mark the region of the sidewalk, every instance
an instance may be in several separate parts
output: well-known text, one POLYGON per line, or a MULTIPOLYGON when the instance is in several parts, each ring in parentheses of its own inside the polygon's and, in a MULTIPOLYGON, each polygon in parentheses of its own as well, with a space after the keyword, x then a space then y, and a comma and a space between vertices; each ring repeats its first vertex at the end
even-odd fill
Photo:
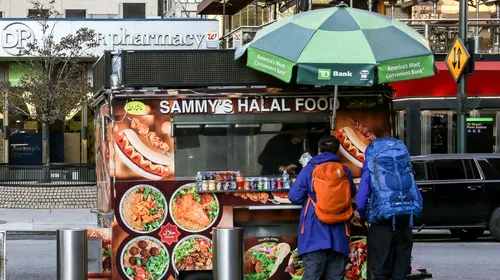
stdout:
POLYGON ((79 186, 57 187, 37 187, 17 186, 13 187, 7 186, 0 186, 0 208, 17 209, 87 209, 95 207, 97 193, 96 186, 79 186))
POLYGON ((54 231, 60 228, 87 228, 96 227, 97 223, 97 219, 95 214, 90 213, 90 209, 95 208, 97 191, 95 186, 42 187, 0 186, 0 230, 5 230, 11 232, 41 232, 54 231))
POLYGON ((93 228, 97 227, 97 220, 96 215, 91 213, 89 209, 59 209, 55 210, 45 209, 39 209, 35 210, 27 209, 4 209, 0 209, 0 230, 4 230, 10 232, 42 232, 55 231, 60 228, 93 228))

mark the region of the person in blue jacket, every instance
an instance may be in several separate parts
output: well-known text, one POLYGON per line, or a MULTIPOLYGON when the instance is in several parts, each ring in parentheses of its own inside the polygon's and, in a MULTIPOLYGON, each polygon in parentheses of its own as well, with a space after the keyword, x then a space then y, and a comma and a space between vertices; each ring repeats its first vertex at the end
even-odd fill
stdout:
MULTIPOLYGON (((345 260, 349 253, 349 238, 346 232, 346 227, 344 223, 333 225, 325 224, 319 221, 314 211, 308 211, 304 217, 305 207, 303 207, 300 219, 298 241, 298 255, 301 257, 304 269, 303 280, 317 280, 321 279, 334 280, 344 280, 345 260), (303 225, 305 230, 301 231, 303 225)), ((339 158, 336 154, 339 148, 339 142, 334 136, 325 136, 318 142, 318 155, 312 158, 299 174, 289 193, 289 199, 293 204, 305 206, 309 196, 316 202, 316 193, 311 189, 312 175, 315 166, 327 162, 340 162, 339 158)), ((352 196, 356 194, 356 189, 352 179, 352 174, 350 170, 344 166, 346 172, 350 183, 352 196)))
MULTIPOLYGON (((400 216, 396 218, 395 230, 393 227, 393 223, 392 219, 386 220, 378 220, 374 218, 373 214, 368 211, 368 199, 371 198, 370 205, 377 205, 377 197, 372 195, 369 171, 365 160, 362 169, 362 176, 360 181, 358 193, 356 197, 356 206, 361 219, 366 221, 368 215, 370 226, 368 234, 368 251, 372 273, 372 280, 384 280, 388 279, 397 280, 406 280, 409 272, 411 272, 411 256, 413 244, 413 237, 412 228, 408 226, 410 218, 409 216, 400 216)), ((420 192, 417 193, 422 201, 420 192)))

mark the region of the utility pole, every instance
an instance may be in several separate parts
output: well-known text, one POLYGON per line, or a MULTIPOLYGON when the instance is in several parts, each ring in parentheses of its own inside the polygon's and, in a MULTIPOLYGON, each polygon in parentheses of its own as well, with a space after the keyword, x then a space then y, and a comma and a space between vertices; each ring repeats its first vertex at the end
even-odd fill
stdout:
MULTIPOLYGON (((467 75, 462 75, 462 76, 458 84, 457 103, 457 112, 458 116, 457 121, 457 153, 466 153, 466 119, 464 107, 464 104, 467 98, 466 87, 466 79, 467 75)), ((468 34, 468 21, 467 17, 468 7, 468 0, 459 0, 459 36, 462 41, 465 42, 467 41, 468 34)))

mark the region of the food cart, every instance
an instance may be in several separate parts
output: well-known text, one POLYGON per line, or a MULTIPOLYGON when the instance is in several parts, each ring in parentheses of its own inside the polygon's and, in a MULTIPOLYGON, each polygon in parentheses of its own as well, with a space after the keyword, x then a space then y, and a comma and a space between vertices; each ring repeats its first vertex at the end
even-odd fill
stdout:
MULTIPOLYGON (((342 141, 339 155, 359 181, 364 147, 378 135, 391 135, 391 88, 382 86, 368 89, 340 88, 337 102, 333 98, 333 88, 286 86, 280 87, 258 86, 248 86, 259 78, 238 62, 220 59, 224 65, 210 60, 213 52, 233 54, 223 50, 211 52, 190 51, 185 53, 185 66, 194 60, 192 54, 202 64, 207 63, 203 69, 170 69, 164 65, 182 65, 166 52, 126 52, 117 57, 108 53, 95 64, 94 75, 104 74, 104 78, 94 76, 95 100, 92 105, 95 111, 97 172, 98 176, 98 214, 102 227, 110 226, 112 234, 112 279, 176 279, 181 271, 210 271, 212 267, 212 227, 244 227, 244 279, 300 279, 303 272, 296 255, 298 222, 302 206, 290 204, 287 194, 294 180, 293 174, 263 172, 262 155, 271 139, 301 136, 298 147, 314 156, 317 152, 317 142, 323 135, 334 134, 342 141), (180 80, 157 81, 162 70, 166 74, 176 71, 190 72, 192 78, 185 84, 180 80), (234 71, 248 71, 242 74, 247 81, 235 83, 238 78, 234 71), (255 251, 264 252, 264 260, 255 260, 255 251), (209 80, 220 86, 203 87, 209 80), (337 113, 333 124, 331 113, 334 109, 337 113)), ((354 218, 351 230, 351 253, 346 269, 346 279, 366 279, 366 231, 354 218)))

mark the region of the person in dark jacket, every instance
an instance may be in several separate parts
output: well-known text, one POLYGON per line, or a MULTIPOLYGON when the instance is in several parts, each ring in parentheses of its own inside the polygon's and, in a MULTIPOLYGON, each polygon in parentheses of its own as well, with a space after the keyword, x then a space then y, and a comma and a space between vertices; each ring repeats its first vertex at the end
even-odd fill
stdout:
MULTIPOLYGON (((373 213, 368 213, 368 198, 371 198, 371 205, 376 204, 377 197, 371 195, 370 173, 365 161, 362 168, 362 176, 360 181, 358 193, 356 197, 356 205, 361 219, 366 220, 369 215, 368 219, 370 226, 368 236, 368 250, 370 265, 372 272, 372 280, 406 280, 409 272, 408 269, 411 264, 411 256, 413 244, 413 237, 412 228, 408 226, 410 217, 409 216, 401 216, 396 218, 395 231, 393 227, 393 220, 379 220, 375 219, 373 213)), ((420 191, 418 194, 421 197, 420 191)))
MULTIPOLYGON (((344 280, 345 260, 349 253, 349 238, 346 233, 346 227, 344 223, 333 225, 325 224, 319 221, 314 211, 307 211, 304 218, 304 212, 306 207, 303 207, 300 218, 298 241, 298 255, 301 256, 304 268, 303 280, 317 280, 321 279, 334 280, 344 280), (303 232, 300 230, 303 226, 305 229, 303 232)), ((315 192, 311 189, 312 175, 315 166, 327 162, 340 162, 339 158, 336 154, 339 148, 339 142, 334 136, 325 136, 319 142, 318 146, 319 154, 311 159, 299 174, 296 181, 289 192, 289 199, 293 204, 300 205, 304 205, 310 195, 313 201, 317 201, 315 192)), ((352 173, 346 166, 345 168, 351 188, 351 194, 354 195, 356 191, 352 178, 352 173)))
POLYGON ((258 158, 258 162, 262 167, 261 175, 281 175, 285 170, 290 174, 297 174, 300 170, 300 165, 299 160, 304 152, 303 146, 302 144, 305 138, 303 133, 297 133, 293 134, 279 134, 270 139, 261 153, 258 158))

